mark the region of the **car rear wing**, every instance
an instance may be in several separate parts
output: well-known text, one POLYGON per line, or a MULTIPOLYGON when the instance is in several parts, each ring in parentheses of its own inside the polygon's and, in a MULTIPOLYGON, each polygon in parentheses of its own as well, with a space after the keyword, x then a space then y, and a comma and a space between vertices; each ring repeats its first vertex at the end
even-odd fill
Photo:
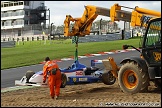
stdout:
POLYGON ((91 66, 93 67, 97 65, 95 64, 102 64, 102 60, 91 60, 91 66))
POLYGON ((102 61, 104 60, 100 60, 94 59, 95 60, 91 60, 91 67, 96 67, 100 69, 97 71, 103 71, 105 68, 103 62, 102 61))

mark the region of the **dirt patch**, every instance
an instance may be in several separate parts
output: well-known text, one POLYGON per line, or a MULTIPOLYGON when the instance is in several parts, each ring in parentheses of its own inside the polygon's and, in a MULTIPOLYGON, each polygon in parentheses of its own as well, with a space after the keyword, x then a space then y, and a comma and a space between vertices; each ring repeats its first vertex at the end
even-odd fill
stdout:
POLYGON ((102 83, 92 83, 90 84, 70 85, 66 86, 65 88, 61 88, 61 92, 60 96, 58 100, 54 100, 50 98, 49 93, 49 88, 43 87, 37 87, 28 89, 24 89, 20 90, 1 93, 1 106, 4 107, 10 107, 8 106, 15 107, 56 107, 54 106, 61 107, 97 107, 118 106, 137 106, 137 104, 142 106, 152 106, 160 107, 161 105, 161 90, 156 90, 156 89, 153 85, 149 87, 149 91, 146 93, 139 93, 131 95, 129 94, 123 93, 116 82, 114 85, 106 85, 102 83))

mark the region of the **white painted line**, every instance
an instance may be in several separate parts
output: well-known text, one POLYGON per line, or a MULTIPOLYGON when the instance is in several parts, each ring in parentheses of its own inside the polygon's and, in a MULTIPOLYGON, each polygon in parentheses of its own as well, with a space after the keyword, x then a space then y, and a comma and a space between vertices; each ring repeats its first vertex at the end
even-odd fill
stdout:
POLYGON ((128 50, 133 51, 137 49, 125 49, 128 50))
POLYGON ((122 52, 127 52, 129 51, 124 50, 119 51, 122 52))
POLYGON ((115 54, 115 52, 105 52, 103 53, 111 54, 115 54))
POLYGON ((66 61, 69 60, 75 60, 72 58, 64 58, 60 60, 66 61))
POLYGON ((107 53, 99 53, 102 55, 107 55, 107 53))
POLYGON ((101 54, 93 54, 91 55, 97 56, 101 56, 101 54))
POLYGON ((80 58, 89 58, 86 56, 77 56, 80 58))

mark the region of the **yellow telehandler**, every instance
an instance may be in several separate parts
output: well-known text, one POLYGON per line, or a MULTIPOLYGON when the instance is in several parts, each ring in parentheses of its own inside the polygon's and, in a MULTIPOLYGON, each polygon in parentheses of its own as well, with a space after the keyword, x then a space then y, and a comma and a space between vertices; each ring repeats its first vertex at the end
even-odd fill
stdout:
POLYGON ((149 85, 149 81, 151 81, 155 82, 156 86, 161 88, 161 12, 159 12, 152 10, 137 7, 133 8, 128 7, 124 6, 120 6, 119 4, 114 4, 110 9, 101 7, 93 6, 91 5, 85 6, 85 10, 81 18, 74 18, 70 15, 66 15, 66 19, 64 21, 64 36, 75 36, 82 37, 90 34, 90 30, 93 22, 97 17, 99 15, 101 15, 106 16, 111 18, 111 21, 123 21, 130 22, 131 26, 134 27, 138 26, 141 27, 145 28, 145 33, 142 38, 142 41, 140 50, 131 45, 123 45, 123 49, 128 49, 126 48, 131 47, 135 49, 141 53, 142 54, 138 57, 128 57, 122 60, 121 62, 122 66, 117 66, 113 58, 112 57, 108 57, 107 59, 102 60, 103 63, 105 67, 106 72, 102 75, 103 81, 106 85, 112 84, 110 80, 118 79, 118 82, 120 87, 123 92, 132 94, 134 93, 143 92, 147 89, 149 85), (131 12, 129 11, 122 10, 121 8, 125 8, 133 10, 131 12), (74 22, 74 26, 70 27, 70 21, 74 22))

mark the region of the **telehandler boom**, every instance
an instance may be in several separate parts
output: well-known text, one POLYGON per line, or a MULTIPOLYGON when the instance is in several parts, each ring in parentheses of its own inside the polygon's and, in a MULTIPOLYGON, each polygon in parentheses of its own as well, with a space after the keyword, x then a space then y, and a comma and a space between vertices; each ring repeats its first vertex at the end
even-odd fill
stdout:
MULTIPOLYGON (((93 22, 97 17, 99 15, 106 16, 111 18, 111 21, 123 21, 130 22, 132 27, 139 26, 141 26, 142 22, 141 20, 145 18, 150 19, 153 15, 154 19, 156 17, 161 17, 161 13, 156 11, 146 9, 142 8, 140 8, 136 6, 133 11, 131 12, 123 10, 121 10, 121 7, 126 8, 133 9, 128 7, 117 5, 119 4, 114 4, 111 8, 111 9, 100 7, 89 5, 85 6, 85 9, 83 14, 81 18, 74 18, 70 15, 66 15, 66 19, 64 21, 64 36, 83 36, 88 35, 90 34, 90 30, 93 22), (70 27, 70 22, 74 22, 74 23, 73 27, 70 27)), ((145 25, 144 23, 143 25, 145 25)))

